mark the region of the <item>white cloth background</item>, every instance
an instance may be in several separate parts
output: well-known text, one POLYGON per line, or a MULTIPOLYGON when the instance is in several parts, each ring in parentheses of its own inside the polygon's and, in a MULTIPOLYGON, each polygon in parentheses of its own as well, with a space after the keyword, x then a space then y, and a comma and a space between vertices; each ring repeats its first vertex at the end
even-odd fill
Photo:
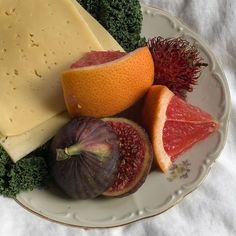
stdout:
POLYGON ((113 236, 117 235, 142 236, 146 235, 151 236, 193 235, 208 236, 208 235, 221 236, 236 235, 236 160, 235 156, 236 152, 236 52, 236 0, 154 0, 152 1, 142 1, 150 5, 167 10, 181 19, 187 24, 206 41, 222 63, 230 87, 232 99, 232 109, 227 142, 222 154, 213 167, 211 172, 205 181, 198 189, 188 196, 178 205, 164 213, 158 216, 137 222, 124 227, 102 230, 91 230, 87 231, 82 229, 68 227, 46 221, 25 211, 12 200, 0 197, 0 235, 3 236, 66 236, 75 236, 79 235, 84 236, 113 236))

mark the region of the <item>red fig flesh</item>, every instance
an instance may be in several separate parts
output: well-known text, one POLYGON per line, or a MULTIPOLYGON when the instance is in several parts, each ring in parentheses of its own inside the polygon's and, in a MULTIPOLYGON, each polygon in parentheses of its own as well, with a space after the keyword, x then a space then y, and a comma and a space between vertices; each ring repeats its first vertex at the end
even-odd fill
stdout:
POLYGON ((153 158, 153 150, 147 135, 145 131, 137 124, 127 119, 121 118, 107 118, 103 119, 115 132, 119 139, 120 145, 120 163, 118 167, 118 172, 116 175, 115 181, 113 183, 102 195, 109 196, 117 196, 121 197, 126 196, 138 190, 144 182, 150 170, 153 158))

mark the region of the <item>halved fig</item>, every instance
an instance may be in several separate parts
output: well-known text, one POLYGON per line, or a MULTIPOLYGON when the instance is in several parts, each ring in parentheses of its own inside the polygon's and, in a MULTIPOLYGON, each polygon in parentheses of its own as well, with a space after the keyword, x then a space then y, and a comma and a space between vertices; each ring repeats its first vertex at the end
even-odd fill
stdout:
POLYGON ((119 139, 120 145, 120 162, 116 176, 116 178, 112 185, 102 194, 106 196, 121 197, 126 196, 138 190, 144 182, 150 170, 152 164, 153 156, 153 152, 151 144, 147 135, 143 128, 142 128, 137 124, 127 119, 121 118, 107 118, 103 119, 115 132, 119 139))
POLYGON ((54 138, 51 145, 51 154, 49 157, 49 162, 50 172, 55 181, 64 192, 71 197, 77 199, 87 199, 94 198, 103 193, 114 181, 117 172, 119 160, 119 141, 117 136, 113 129, 103 121, 99 119, 86 117, 73 118, 69 123, 64 126, 54 138))

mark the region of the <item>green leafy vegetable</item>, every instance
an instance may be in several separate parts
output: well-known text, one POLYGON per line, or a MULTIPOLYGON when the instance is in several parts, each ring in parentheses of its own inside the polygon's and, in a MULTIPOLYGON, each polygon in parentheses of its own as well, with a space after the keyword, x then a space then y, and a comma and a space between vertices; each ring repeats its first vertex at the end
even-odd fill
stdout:
POLYGON ((143 18, 141 10, 141 6, 139 0, 94 0, 78 0, 81 5, 95 18, 102 24, 124 49, 126 52, 132 51, 145 43, 145 39, 140 36, 143 18))
POLYGON ((96 0, 78 0, 79 3, 91 14, 94 18, 98 19, 99 15, 100 3, 100 1, 96 0))
POLYGON ((47 144, 41 148, 30 154, 26 157, 20 160, 16 163, 13 163, 9 157, 2 147, 0 147, 0 194, 7 197, 14 197, 22 191, 31 190, 38 187, 45 185, 48 178, 48 171, 46 161, 41 155, 45 153, 47 148, 47 144))

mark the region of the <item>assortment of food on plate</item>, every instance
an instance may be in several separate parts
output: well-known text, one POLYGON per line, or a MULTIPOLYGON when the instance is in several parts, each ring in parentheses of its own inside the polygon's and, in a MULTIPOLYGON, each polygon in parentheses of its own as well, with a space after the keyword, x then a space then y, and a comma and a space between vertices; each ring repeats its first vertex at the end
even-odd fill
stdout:
POLYGON ((208 112, 190 104, 185 100, 188 93, 193 90, 202 71, 206 65, 197 47, 183 38, 164 38, 157 36, 147 40, 141 37, 142 15, 140 4, 138 0, 121 1, 97 0, 92 1, 54 0, 32 2, 31 0, 0 1, 0 63, 1 67, 0 76, 2 91, 0 95, 0 131, 1 135, 0 164, 0 194, 9 197, 15 197, 18 193, 47 185, 48 180, 53 180, 69 197, 77 199, 90 199, 100 196, 107 197, 124 197, 137 191, 145 181, 152 167, 155 166, 152 171, 163 171, 163 175, 168 171, 177 158, 181 158, 181 154, 197 142, 206 138, 219 128, 219 124, 208 112), (136 104, 140 104, 133 119, 126 115, 136 104))

